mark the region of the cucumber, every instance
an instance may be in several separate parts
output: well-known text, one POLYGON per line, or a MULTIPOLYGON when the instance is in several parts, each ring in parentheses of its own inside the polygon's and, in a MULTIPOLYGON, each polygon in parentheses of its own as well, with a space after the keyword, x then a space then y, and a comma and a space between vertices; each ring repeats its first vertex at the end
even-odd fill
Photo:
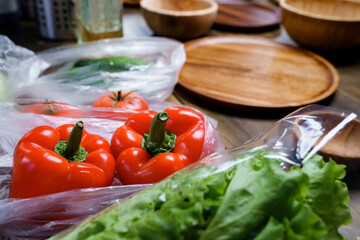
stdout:
POLYGON ((148 65, 148 62, 144 61, 140 59, 121 56, 117 56, 119 57, 110 57, 98 59, 91 59, 81 60, 75 63, 74 68, 82 67, 90 65, 97 65, 96 71, 97 70, 102 71, 113 72, 117 72, 130 70, 132 67, 137 66, 143 66, 148 65))

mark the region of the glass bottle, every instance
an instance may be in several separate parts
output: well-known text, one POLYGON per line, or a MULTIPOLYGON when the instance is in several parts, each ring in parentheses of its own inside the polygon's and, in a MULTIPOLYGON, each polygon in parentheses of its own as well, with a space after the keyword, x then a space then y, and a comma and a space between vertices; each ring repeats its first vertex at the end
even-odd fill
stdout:
POLYGON ((75 5, 76 34, 78 39, 78 43, 108 38, 121 37, 123 36, 123 4, 122 0, 76 0, 75 5))

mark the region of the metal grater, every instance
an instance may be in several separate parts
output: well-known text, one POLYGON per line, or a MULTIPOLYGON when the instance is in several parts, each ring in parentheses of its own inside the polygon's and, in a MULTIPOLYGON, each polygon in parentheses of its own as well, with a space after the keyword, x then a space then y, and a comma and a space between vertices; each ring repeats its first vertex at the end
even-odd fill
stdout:
POLYGON ((73 9, 73 2, 70 0, 35 0, 35 5, 34 3, 35 9, 36 19, 38 27, 39 32, 42 37, 55 40, 71 40, 75 39, 74 24, 72 20, 73 9))

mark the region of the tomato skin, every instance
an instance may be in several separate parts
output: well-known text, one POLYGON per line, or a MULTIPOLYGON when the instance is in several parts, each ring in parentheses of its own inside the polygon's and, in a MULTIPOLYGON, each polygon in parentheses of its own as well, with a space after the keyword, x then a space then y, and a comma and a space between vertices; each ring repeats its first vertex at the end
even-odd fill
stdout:
POLYGON ((138 94, 134 92, 119 91, 118 93, 113 92, 106 94, 106 95, 99 98, 94 102, 93 107, 110 107, 138 111, 150 109, 146 101, 138 94))
POLYGON ((27 198, 65 191, 75 189, 93 187, 103 187, 111 185, 115 174, 115 161, 113 157, 110 153, 110 145, 104 138, 98 135, 88 133, 84 129, 80 145, 83 146, 88 153, 84 162, 70 162, 65 158, 53 151, 57 143, 61 140, 66 141, 69 137, 70 132, 74 124, 66 124, 55 129, 49 126, 40 126, 33 129, 26 133, 18 143, 14 151, 13 166, 9 197, 14 198, 27 198))
POLYGON ((116 160, 116 167, 118 177, 123 184, 132 184, 155 183, 180 170, 192 163, 198 161, 201 155, 205 137, 205 121, 203 116, 199 113, 191 109, 182 107, 171 107, 163 111, 169 113, 169 118, 166 123, 166 130, 176 134, 175 146, 171 152, 161 153, 159 155, 153 156, 148 152, 142 148, 143 134, 149 132, 150 125, 152 120, 157 113, 153 111, 143 111, 133 115, 120 127, 114 132, 111 142, 111 151, 116 160))
POLYGON ((57 116, 79 117, 79 112, 74 109, 69 104, 62 102, 44 101, 46 102, 40 102, 32 104, 27 106, 21 110, 22 112, 39 114, 57 116))

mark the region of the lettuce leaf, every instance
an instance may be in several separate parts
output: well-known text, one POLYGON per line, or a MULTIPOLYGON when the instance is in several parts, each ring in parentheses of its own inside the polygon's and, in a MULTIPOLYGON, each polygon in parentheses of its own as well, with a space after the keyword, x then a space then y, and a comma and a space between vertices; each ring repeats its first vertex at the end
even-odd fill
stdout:
POLYGON ((227 188, 233 176, 234 168, 224 172, 210 174, 214 169, 208 168, 204 168, 190 174, 179 174, 152 187, 135 195, 115 208, 93 221, 80 224, 76 230, 65 236, 62 236, 61 239, 155 239, 159 240, 164 239, 198 239, 216 212, 221 202, 227 188))
MULTIPOLYGON (((259 151, 251 156, 246 156, 246 160, 237 165, 236 173, 232 181, 229 186, 222 203, 216 215, 200 239, 216 239, 220 240, 231 239, 253 239, 265 228, 267 223, 272 219, 270 224, 274 225, 274 218, 279 222, 283 222, 286 218, 290 229, 292 229, 293 238, 288 238, 285 230, 287 226, 283 226, 284 231, 282 239, 320 239, 326 232, 325 227, 320 217, 315 214, 307 204, 303 201, 308 193, 308 186, 309 180, 307 175, 300 170, 296 170, 288 172, 282 170, 279 160, 267 157, 268 153, 263 151, 259 151), (299 237, 295 238, 294 235, 299 235, 299 237), (310 233, 308 229, 312 229, 310 233)), ((266 239, 272 239, 270 234, 266 239)), ((267 235, 262 232, 263 238, 267 235)))
POLYGON ((309 185, 309 193, 305 200, 311 207, 316 214, 322 218, 327 229, 327 234, 322 238, 325 240, 333 240, 344 239, 344 237, 337 231, 340 226, 351 223, 352 220, 349 207, 345 203, 350 201, 350 199, 347 187, 345 183, 341 181, 345 176, 345 165, 338 165, 332 160, 325 163, 320 155, 315 155, 307 161, 301 170, 308 175, 310 180, 309 185))
POLYGON ((69 233, 53 237, 52 239, 109 239, 156 240, 169 239, 174 240, 195 239, 206 240, 210 239, 223 240, 228 239, 263 240, 267 239, 278 240, 344 239, 336 230, 342 225, 349 223, 351 219, 349 209, 344 202, 350 201, 346 185, 340 180, 345 176, 344 166, 338 165, 332 161, 325 163, 320 156, 315 156, 309 159, 302 168, 294 167, 287 173, 281 167, 281 160, 273 157, 277 154, 259 150, 245 154, 228 163, 226 172, 216 167, 201 168, 191 172, 183 171, 137 194, 109 210, 102 212, 90 219, 86 220, 69 233))

